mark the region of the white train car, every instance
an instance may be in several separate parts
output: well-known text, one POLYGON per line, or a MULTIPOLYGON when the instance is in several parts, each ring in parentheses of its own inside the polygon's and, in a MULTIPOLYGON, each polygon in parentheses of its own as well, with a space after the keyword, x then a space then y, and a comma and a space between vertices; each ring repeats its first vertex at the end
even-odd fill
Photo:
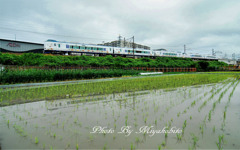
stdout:
POLYGON ((101 55, 116 55, 126 57, 172 57, 189 58, 203 60, 201 59, 212 60, 218 59, 216 57, 212 56, 206 56, 196 53, 182 54, 184 53, 178 52, 168 51, 165 49, 145 50, 147 49, 134 49, 134 52, 132 48, 120 47, 115 47, 98 45, 88 44, 69 42, 62 42, 54 40, 47 40, 44 44, 44 53, 49 53, 66 54, 64 55, 73 54, 81 54, 92 55, 92 56, 96 54, 100 56, 101 55))
POLYGON ((111 53, 111 49, 103 46, 93 45, 87 45, 79 43, 75 43, 63 42, 52 40, 47 40, 44 44, 44 49, 45 53, 61 53, 65 54, 72 53, 89 53, 100 54, 111 53))
POLYGON ((206 55, 205 58, 208 59, 217 59, 217 57, 215 56, 210 55, 206 55))
POLYGON ((153 56, 153 54, 151 50, 139 49, 135 49, 133 53, 133 49, 129 48, 113 47, 97 45, 84 44, 80 43, 66 42, 62 42, 54 40, 47 40, 44 44, 44 49, 45 53, 59 53, 63 54, 76 53, 98 54, 103 55, 112 54, 117 55, 121 55, 128 56, 126 55, 133 56, 131 55, 138 56, 153 56))
POLYGON ((205 58, 202 56, 204 55, 198 54, 190 54, 190 56, 189 54, 190 58, 201 59, 205 58))
POLYGON ((166 49, 155 49, 157 50, 153 50, 154 56, 165 57, 182 57, 182 54, 178 52, 167 51, 166 49))

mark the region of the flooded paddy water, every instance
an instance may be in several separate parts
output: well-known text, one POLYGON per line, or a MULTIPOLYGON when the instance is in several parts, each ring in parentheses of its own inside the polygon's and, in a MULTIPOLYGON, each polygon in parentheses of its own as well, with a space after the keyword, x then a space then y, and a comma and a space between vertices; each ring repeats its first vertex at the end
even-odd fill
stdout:
POLYGON ((240 87, 239 80, 230 79, 220 83, 183 87, 169 89, 151 90, 93 96, 52 100, 46 100, 35 102, 0 107, 0 144, 2 149, 197 149, 240 149, 240 130, 239 126, 240 122, 240 103, 239 99, 240 91, 240 87))

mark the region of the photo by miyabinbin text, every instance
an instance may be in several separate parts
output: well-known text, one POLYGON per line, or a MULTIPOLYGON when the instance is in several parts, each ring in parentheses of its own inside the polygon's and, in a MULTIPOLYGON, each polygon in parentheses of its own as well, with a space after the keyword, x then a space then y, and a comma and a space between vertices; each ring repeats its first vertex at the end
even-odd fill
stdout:
POLYGON ((150 137, 151 137, 157 134, 166 134, 164 133, 170 134, 174 134, 178 133, 178 134, 182 133, 182 130, 180 128, 174 127, 168 128, 170 127, 164 127, 160 129, 153 128, 155 127, 153 126, 142 126, 137 129, 137 130, 132 128, 131 126, 123 126, 119 129, 108 128, 107 126, 94 126, 92 129, 91 134, 111 134, 115 133, 120 134, 125 134, 125 136, 129 136, 133 133, 140 134, 146 134, 150 137))

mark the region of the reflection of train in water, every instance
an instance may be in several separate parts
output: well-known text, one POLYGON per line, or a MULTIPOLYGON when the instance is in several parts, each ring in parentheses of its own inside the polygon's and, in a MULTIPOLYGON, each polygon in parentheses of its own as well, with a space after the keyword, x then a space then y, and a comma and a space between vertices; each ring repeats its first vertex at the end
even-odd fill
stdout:
POLYGON ((69 55, 70 54, 81 54, 96 55, 100 56, 105 55, 117 55, 125 57, 176 57, 188 58, 199 59, 211 59, 216 60, 217 58, 213 56, 206 56, 199 54, 191 54, 187 55, 180 52, 170 52, 164 49, 153 50, 141 49, 135 49, 124 47, 115 47, 98 45, 84 44, 80 43, 66 42, 62 42, 54 40, 47 40, 44 44, 44 53, 53 53, 69 55))

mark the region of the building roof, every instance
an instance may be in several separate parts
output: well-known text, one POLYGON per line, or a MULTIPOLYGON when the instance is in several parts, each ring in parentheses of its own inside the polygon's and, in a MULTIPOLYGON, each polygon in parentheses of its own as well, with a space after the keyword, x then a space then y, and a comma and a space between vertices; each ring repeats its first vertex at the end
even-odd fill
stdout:
POLYGON ((7 39, 0 39, 0 41, 6 41, 13 42, 24 43, 31 44, 40 45, 44 45, 41 43, 36 43, 24 41, 11 40, 7 39))

